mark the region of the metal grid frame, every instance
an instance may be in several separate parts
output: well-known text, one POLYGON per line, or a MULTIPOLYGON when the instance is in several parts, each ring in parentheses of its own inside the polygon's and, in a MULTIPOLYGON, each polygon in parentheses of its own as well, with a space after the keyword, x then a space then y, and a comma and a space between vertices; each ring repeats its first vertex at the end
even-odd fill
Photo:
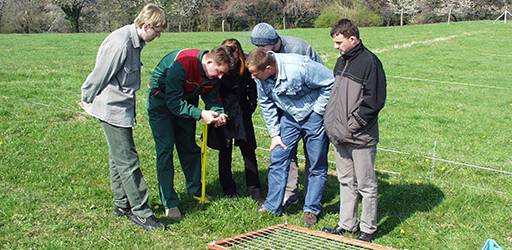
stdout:
POLYGON ((320 250, 335 249, 366 249, 375 250, 394 249, 392 248, 336 235, 326 233, 288 224, 280 224, 262 229, 246 233, 229 238, 212 242, 207 246, 211 249, 253 249, 257 250, 264 249, 316 249, 320 250))

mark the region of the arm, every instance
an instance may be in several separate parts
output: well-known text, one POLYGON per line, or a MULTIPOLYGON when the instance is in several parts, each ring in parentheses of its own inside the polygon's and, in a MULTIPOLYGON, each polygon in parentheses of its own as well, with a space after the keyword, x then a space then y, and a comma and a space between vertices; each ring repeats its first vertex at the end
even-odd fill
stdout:
POLYGON ((358 128, 366 126, 370 121, 377 118, 379 111, 384 107, 386 96, 386 78, 381 62, 377 59, 370 67, 369 71, 368 76, 364 84, 363 94, 362 101, 360 105, 351 115, 358 124, 350 124, 354 122, 349 121, 349 125, 352 129, 357 130, 358 128))
POLYGON ((170 67, 166 69, 163 77, 165 77, 164 84, 165 82, 165 98, 168 109, 174 114, 178 116, 199 120, 201 117, 202 110, 187 102, 184 98, 184 90, 183 88, 185 80, 185 72, 181 64, 174 62, 170 67))
POLYGON ((324 64, 319 55, 312 46, 308 46, 307 50, 307 54, 306 54, 310 59, 319 63, 323 65, 324 64))
POLYGON ((252 78, 248 70, 246 68, 246 72, 244 74, 244 80, 246 89, 247 101, 251 109, 250 114, 254 113, 255 110, 257 106, 257 97, 258 99, 257 92, 256 83, 252 78))
POLYGON ((260 80, 256 80, 257 85, 258 99, 266 125, 270 137, 274 137, 280 135, 280 128, 278 115, 277 111, 277 107, 273 101, 271 97, 267 96, 267 95, 263 89, 262 84, 260 80))
POLYGON ((87 103, 91 103, 98 94, 103 90, 116 74, 123 67, 126 56, 126 46, 120 46, 107 41, 100 46, 98 51, 94 70, 89 75, 83 84, 81 88, 82 95, 81 100, 87 103))
POLYGON ((313 111, 318 114, 323 115, 333 87, 334 83, 334 78, 332 72, 327 68, 320 63, 309 60, 305 60, 305 64, 303 68, 305 70, 304 75, 304 81, 307 86, 312 89, 318 89, 319 95, 313 107, 313 111))

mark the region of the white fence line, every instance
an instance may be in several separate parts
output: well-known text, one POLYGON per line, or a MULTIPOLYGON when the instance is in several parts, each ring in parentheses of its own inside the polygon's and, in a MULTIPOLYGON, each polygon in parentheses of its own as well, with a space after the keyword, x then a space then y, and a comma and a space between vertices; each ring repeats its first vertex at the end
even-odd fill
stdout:
POLYGON ((468 83, 459 82, 447 81, 439 80, 427 79, 410 77, 406 77, 389 75, 386 77, 391 78, 393 78, 409 80, 420 81, 436 83, 440 83, 456 85, 485 88, 496 89, 512 90, 512 88, 501 87, 489 85, 474 84, 468 83))
MULTIPOLYGON (((462 166, 476 169, 486 171, 509 175, 512 175, 512 171, 499 170, 497 169, 481 166, 474 164, 469 164, 467 163, 454 161, 452 160, 429 156, 419 155, 394 149, 389 149, 381 147, 377 147, 378 150, 381 151, 393 153, 409 155, 417 157, 420 157, 432 160, 433 161, 438 161, 450 164, 462 166)), ((266 128, 259 126, 254 126, 254 128, 261 129, 265 129, 266 131, 266 128)))

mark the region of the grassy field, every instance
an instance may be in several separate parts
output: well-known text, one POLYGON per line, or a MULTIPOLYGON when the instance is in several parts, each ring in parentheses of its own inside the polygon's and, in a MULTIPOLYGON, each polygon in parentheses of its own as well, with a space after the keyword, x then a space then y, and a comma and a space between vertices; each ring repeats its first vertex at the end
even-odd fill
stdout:
MULTIPOLYGON (((377 53, 384 65, 388 78, 388 100, 380 117, 381 139, 376 163, 379 181, 379 229, 376 243, 406 249, 480 249, 486 239, 493 238, 505 249, 512 248, 512 87, 510 83, 512 66, 512 25, 488 22, 465 22, 459 23, 361 29, 361 35, 365 45, 377 53), (430 157, 436 155, 434 163, 430 157)), ((77 103, 80 96, 80 86, 93 67, 98 46, 107 34, 56 34, 8 35, 2 34, 0 41, 0 247, 5 248, 138 248, 203 249, 211 241, 285 222, 302 226, 301 204, 290 210, 286 216, 279 217, 257 214, 255 203, 247 197, 234 201, 222 198, 216 167, 216 151, 210 150, 207 191, 216 198, 204 208, 185 195, 181 169, 176 169, 176 188, 182 198, 181 209, 187 216, 178 223, 169 221, 169 231, 145 232, 126 219, 114 218, 110 213, 112 207, 107 158, 107 149, 101 129, 97 121, 83 114, 77 103)), ((143 83, 147 82, 155 65, 168 51, 184 47, 211 48, 226 38, 234 37, 240 39, 247 53, 251 48, 248 32, 227 33, 166 33, 143 50, 143 83)), ((135 139, 143 170, 150 189, 150 203, 159 218, 163 214, 156 187, 154 147, 145 109, 145 85, 138 94, 138 124, 135 130, 135 139)), ((329 68, 333 67, 338 54, 332 47, 328 29, 299 29, 280 32, 303 38, 311 43, 320 53, 329 68)), ((330 164, 327 192, 324 196, 324 210, 314 230, 336 224, 338 220, 339 193, 334 164, 330 164)), ((265 187, 268 168, 268 139, 260 112, 253 116, 257 128, 260 175, 265 187)), ((244 190, 243 163, 236 148, 234 170, 240 192, 244 190)))

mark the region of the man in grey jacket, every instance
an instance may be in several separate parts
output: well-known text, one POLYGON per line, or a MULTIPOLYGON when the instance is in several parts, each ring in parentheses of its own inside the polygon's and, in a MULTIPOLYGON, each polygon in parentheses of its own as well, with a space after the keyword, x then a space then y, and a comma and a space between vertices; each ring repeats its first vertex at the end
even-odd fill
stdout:
MULTIPOLYGON (((251 41, 255 46, 264 48, 267 51, 272 51, 276 53, 292 53, 307 56, 312 60, 317 62, 323 64, 322 60, 316 51, 308 43, 301 39, 290 36, 279 36, 273 26, 267 23, 260 23, 255 25, 251 34, 251 41)), ((298 202, 298 194, 299 190, 298 185, 299 172, 297 156, 297 152, 292 152, 292 158, 287 179, 286 190, 283 202, 283 206, 285 207, 298 202)), ((304 142, 305 168, 305 184, 304 190, 307 190, 309 164, 306 147, 304 142)))
POLYGON ((140 55, 144 44, 160 36, 161 32, 166 29, 167 25, 163 9, 153 4, 148 4, 142 10, 131 25, 127 25, 112 32, 103 42, 98 51, 96 59, 96 65, 83 84, 81 90, 81 105, 86 112, 100 121, 109 149, 109 163, 114 206, 113 213, 118 216, 128 216, 131 221, 147 230, 163 229, 164 225, 156 219, 148 204, 148 193, 146 183, 140 169, 138 156, 135 148, 132 129, 135 125, 135 93, 140 87, 141 60, 140 55))
POLYGON ((386 79, 382 64, 378 58, 364 46, 359 37, 359 32, 357 26, 347 19, 340 19, 331 30, 331 35, 335 48, 339 50, 341 55, 338 59, 334 70, 335 80, 335 85, 325 111, 324 120, 325 129, 330 141, 334 145, 337 176, 339 181, 340 193, 340 220, 334 228, 324 228, 324 231, 335 234, 354 233, 360 230, 358 240, 371 241, 375 238, 377 227, 377 180, 374 167, 376 152, 376 146, 379 140, 378 127, 378 114, 384 106, 386 97, 386 79), (360 223, 357 216, 359 194, 362 198, 362 211, 360 223))

